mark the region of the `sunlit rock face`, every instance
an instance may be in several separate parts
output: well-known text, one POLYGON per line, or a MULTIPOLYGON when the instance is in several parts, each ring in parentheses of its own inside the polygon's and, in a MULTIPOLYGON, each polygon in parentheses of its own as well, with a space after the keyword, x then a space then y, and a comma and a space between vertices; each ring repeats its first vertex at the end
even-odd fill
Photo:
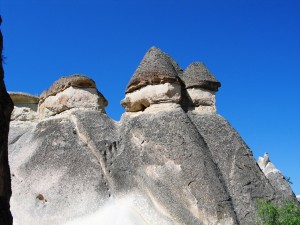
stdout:
POLYGON ((39 97, 27 93, 17 92, 9 92, 9 94, 14 103, 14 109, 11 116, 11 120, 14 121, 31 121, 36 120, 38 116, 37 111, 38 104, 39 100, 39 97))
POLYGON ((196 63, 183 72, 172 58, 153 46, 146 54, 129 83, 122 104, 126 110, 118 123, 104 113, 104 108, 107 104, 105 98, 97 91, 95 83, 88 77, 76 75, 60 79, 40 96, 37 119, 28 121, 12 121, 9 137, 9 157, 12 173, 13 193, 11 203, 15 225, 70 225, 95 224, 116 225, 124 224, 137 225, 151 224, 158 225, 173 225, 177 224, 196 225, 236 225, 241 224, 254 225, 256 216, 256 201, 261 198, 279 202, 284 199, 280 189, 275 189, 256 163, 251 151, 231 125, 215 112, 215 93, 220 85, 201 64, 196 63))
POLYGON ((201 113, 216 113, 216 102, 215 93, 221 85, 210 71, 206 67, 203 63, 199 62, 195 62, 190 64, 184 72, 179 75, 183 82, 184 86, 182 106, 185 110, 198 112, 201 113))
POLYGON ((204 112, 212 113, 216 113, 216 101, 215 92, 201 88, 189 88, 187 89, 186 90, 188 95, 190 99, 192 104, 189 106, 189 110, 193 110, 197 112, 201 112, 206 113, 204 112))
POLYGON ((151 85, 146 86, 127 94, 125 98, 121 103, 127 112, 131 112, 142 111, 150 106, 150 105, 162 103, 174 103, 179 104, 181 97, 181 86, 177 84, 163 83, 165 84, 151 85))
POLYGON ((276 168, 274 164, 270 161, 268 153, 265 153, 263 157, 259 157, 258 162, 258 164, 261 169, 271 184, 275 189, 278 193, 282 195, 282 198, 293 200, 295 200, 295 196, 292 190, 286 177, 284 177, 282 173, 276 168))
MULTIPOLYGON (((145 55, 139 66, 133 75, 128 84, 126 90, 126 94, 125 98, 121 102, 122 106, 125 108, 126 112, 133 112, 142 111, 152 105, 163 103, 172 103, 179 104, 181 99, 181 86, 179 82, 178 73, 181 69, 172 58, 162 51, 156 47, 152 47, 145 55)), ((160 106, 158 107, 155 106, 156 109, 161 108, 160 106)))
POLYGON ((38 112, 41 118, 44 118, 55 115, 70 109, 78 108, 82 108, 101 111, 105 113, 104 107, 107 106, 107 102, 105 98, 100 94, 96 88, 93 80, 85 76, 81 75, 71 75, 73 76, 65 77, 61 78, 52 85, 47 91, 43 92, 39 103, 38 112))

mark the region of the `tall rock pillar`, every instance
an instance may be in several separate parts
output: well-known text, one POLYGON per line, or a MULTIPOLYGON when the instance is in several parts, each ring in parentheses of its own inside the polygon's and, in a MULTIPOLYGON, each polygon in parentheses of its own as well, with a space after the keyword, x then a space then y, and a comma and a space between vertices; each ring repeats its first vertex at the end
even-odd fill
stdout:
MULTIPOLYGON (((10 171, 8 163, 8 139, 9 125, 11 113, 13 109, 13 103, 11 99, 6 90, 4 82, 4 72, 2 64, 2 60, 3 40, 2 32, 0 30, 0 52, 1 56, 0 71, 0 225, 8 225, 12 224, 12 217, 10 211, 9 202, 11 194, 11 184, 10 171)), ((0 26, 3 20, 0 15, 0 26)))

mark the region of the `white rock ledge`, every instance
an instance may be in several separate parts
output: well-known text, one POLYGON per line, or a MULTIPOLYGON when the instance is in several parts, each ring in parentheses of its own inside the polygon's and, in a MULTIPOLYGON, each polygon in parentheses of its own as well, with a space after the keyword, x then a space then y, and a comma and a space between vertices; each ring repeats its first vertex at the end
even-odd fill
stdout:
POLYGON ((201 113, 216 113, 216 102, 215 93, 216 92, 205 89, 199 88, 189 88, 188 87, 187 92, 189 96, 192 101, 192 105, 190 108, 190 110, 201 113))
POLYGON ((96 88, 81 88, 69 87, 63 91, 56 94, 57 95, 47 97, 43 102, 39 104, 38 111, 40 118, 44 118, 55 115, 70 109, 75 108, 82 108, 100 111, 105 112, 104 107, 104 103, 100 97, 98 92, 96 88))
POLYGON ((142 111, 149 107, 150 105, 162 103, 179 103, 181 98, 181 86, 178 84, 165 83, 163 84, 153 85, 149 85, 147 86, 130 93, 126 94, 125 98, 121 101, 122 106, 125 108, 126 112, 133 112, 142 111))

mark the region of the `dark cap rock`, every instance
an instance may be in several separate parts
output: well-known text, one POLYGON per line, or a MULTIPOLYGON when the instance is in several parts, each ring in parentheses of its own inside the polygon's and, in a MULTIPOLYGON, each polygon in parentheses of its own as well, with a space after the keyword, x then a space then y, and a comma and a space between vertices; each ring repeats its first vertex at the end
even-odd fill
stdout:
POLYGON ((37 104, 39 101, 39 97, 37 96, 26 93, 20 92, 9 92, 9 94, 14 103, 28 103, 37 104))
MULTIPOLYGON (((58 80, 54 82, 50 88, 42 93, 40 97, 41 102, 42 102, 49 96, 55 95, 60 92, 61 92, 70 87, 83 88, 96 88, 96 84, 95 83, 92 79, 86 76, 78 74, 74 74, 74 75, 62 77, 58 80)), ((105 106, 109 105, 108 104, 108 103, 104 96, 99 92, 99 94, 104 100, 105 106)))
POLYGON ((146 54, 138 67, 129 82, 126 89, 126 93, 129 93, 148 85, 167 83, 178 83, 179 85, 178 73, 181 69, 173 59, 165 53, 159 49, 155 47, 151 47, 146 54))
POLYGON ((195 62, 191 64, 190 64, 181 76, 180 76, 185 85, 186 88, 190 88, 197 87, 207 89, 213 91, 218 91, 218 88, 222 85, 207 68, 204 63, 200 62, 195 62))

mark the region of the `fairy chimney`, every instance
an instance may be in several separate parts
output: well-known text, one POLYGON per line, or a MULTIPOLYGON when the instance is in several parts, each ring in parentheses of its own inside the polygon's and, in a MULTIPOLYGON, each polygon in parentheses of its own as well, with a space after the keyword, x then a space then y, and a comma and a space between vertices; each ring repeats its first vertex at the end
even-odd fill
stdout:
POLYGON ((169 56, 156 47, 152 47, 146 54, 127 85, 125 98, 120 102, 127 112, 133 112, 142 111, 151 106, 154 108, 161 108, 178 107, 181 97, 181 88, 178 75, 182 70, 174 60, 169 56), (157 104, 164 104, 160 105, 157 104))
POLYGON ((83 75, 75 74, 67 77, 63 77, 58 80, 47 90, 43 92, 40 98, 38 109, 38 114, 39 112, 41 118, 52 116, 73 108, 82 108, 96 110, 106 113, 104 108, 108 105, 108 103, 104 96, 97 90, 95 82, 91 79, 83 75))
POLYGON ((215 93, 221 85, 220 83, 214 76, 207 68, 204 63, 200 62, 191 63, 180 77, 185 85, 185 94, 187 95, 183 103, 184 107, 188 110, 193 110, 197 112, 212 113, 216 113, 216 104, 215 93))

